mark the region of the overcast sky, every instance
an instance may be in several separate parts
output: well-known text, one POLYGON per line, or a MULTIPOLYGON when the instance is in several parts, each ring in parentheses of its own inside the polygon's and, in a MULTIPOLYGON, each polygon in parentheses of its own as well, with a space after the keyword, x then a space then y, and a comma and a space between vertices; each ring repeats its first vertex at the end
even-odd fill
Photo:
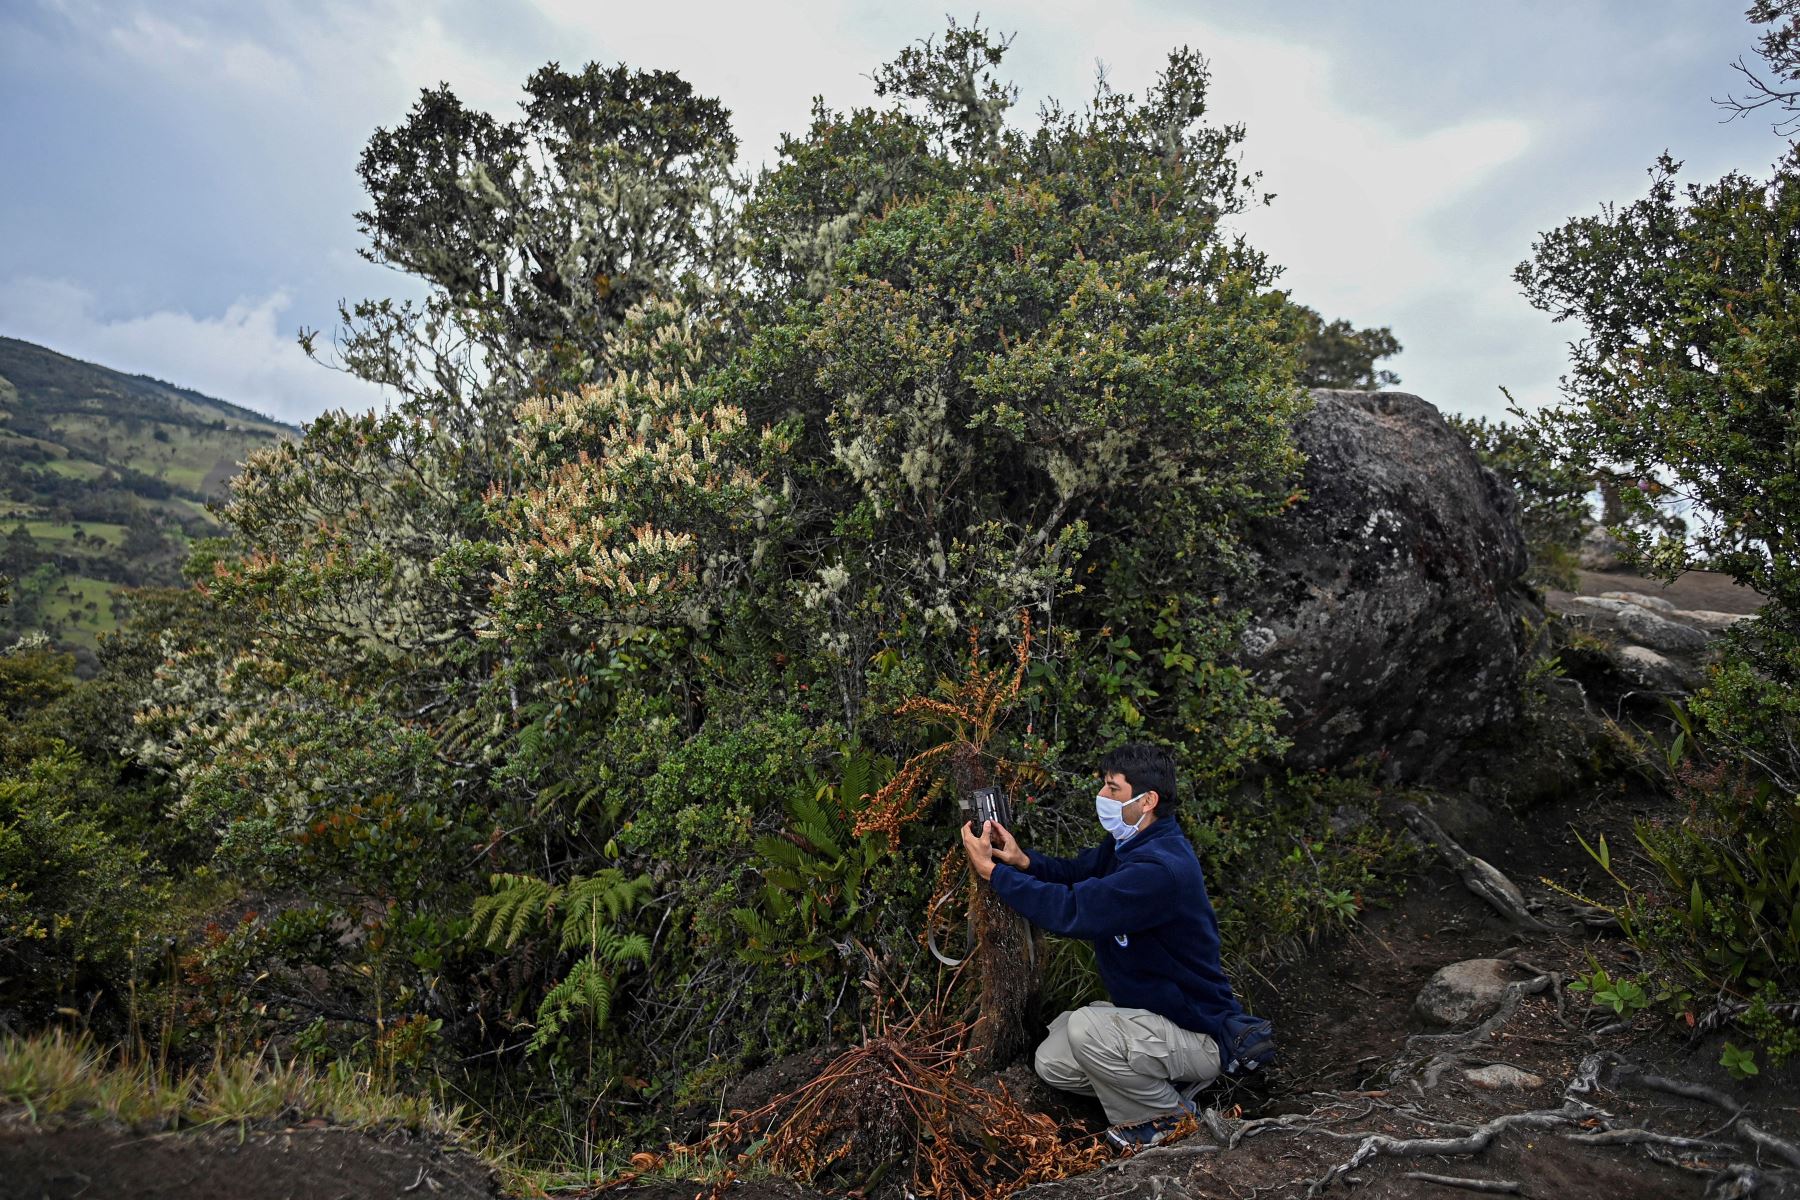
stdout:
MULTIPOLYGON (((446 81, 464 101, 510 117, 528 73, 548 61, 672 69, 731 107, 749 168, 772 158, 780 132, 803 129, 814 94, 843 109, 872 99, 868 73, 902 47, 976 13, 940 0, 615 3, 610 0, 307 0, 0 0, 0 332, 127 371, 147 373, 297 422, 332 407, 380 404, 377 390, 306 361, 293 341, 300 326, 331 329, 338 300, 414 293, 405 280, 358 258, 356 157, 374 127, 400 123, 419 90, 446 81)), ((1708 0, 1280 0, 1015 0, 980 5, 981 23, 1016 36, 1005 70, 1020 87, 1022 120, 1051 96, 1073 108, 1091 95, 1097 63, 1117 90, 1142 92, 1174 46, 1190 45, 1212 60, 1216 117, 1248 124, 1245 161, 1278 197, 1240 226, 1286 270, 1283 286, 1327 316, 1392 327, 1406 349, 1392 365, 1407 388, 1448 410, 1498 416, 1502 384, 1527 403, 1553 399, 1572 332, 1528 308, 1509 277, 1540 231, 1644 193, 1650 162, 1666 148, 1702 180, 1735 168, 1763 174, 1782 148, 1764 122, 1724 122, 1710 99, 1733 89, 1731 64, 1755 39, 1737 3, 1708 0)))

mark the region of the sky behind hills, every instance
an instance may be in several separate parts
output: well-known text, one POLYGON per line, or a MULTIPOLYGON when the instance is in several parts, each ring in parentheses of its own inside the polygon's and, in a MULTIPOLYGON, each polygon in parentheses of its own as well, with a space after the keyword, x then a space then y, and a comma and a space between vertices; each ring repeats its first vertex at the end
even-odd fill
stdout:
MULTIPOLYGON (((0 333, 214 394, 290 420, 381 402, 376 389, 306 361, 294 342, 298 327, 333 328, 338 300, 417 294, 407 279, 358 259, 356 156, 374 127, 399 123, 420 89, 445 81, 466 101, 510 117, 526 75, 548 60, 574 69, 588 60, 676 70, 733 109, 747 168, 772 160, 780 132, 804 128, 814 94, 843 109, 872 99, 869 72, 906 44, 942 30, 945 4, 802 1, 649 5, 587 0, 326 0, 240 4, 224 0, 5 0, 0 22, 0 333)), ((1643 193, 1651 160, 1666 148, 1699 180, 1737 169, 1762 174, 1785 147, 1763 121, 1725 121, 1710 99, 1734 88, 1731 60, 1750 53, 1755 34, 1738 5, 1696 0, 1474 3, 1470 0, 1217 0, 1009 0, 980 6, 982 24, 1017 36, 1007 62, 1026 124, 1044 98, 1079 105, 1102 67, 1115 88, 1141 93, 1174 45, 1190 44, 1212 60, 1216 116, 1248 125, 1245 162, 1278 197, 1239 226, 1286 269, 1284 285, 1327 316, 1392 327, 1407 349, 1394 364, 1407 388, 1452 411, 1498 415, 1503 384, 1528 403, 1553 399, 1572 331, 1526 307, 1509 276, 1541 231, 1643 193)))

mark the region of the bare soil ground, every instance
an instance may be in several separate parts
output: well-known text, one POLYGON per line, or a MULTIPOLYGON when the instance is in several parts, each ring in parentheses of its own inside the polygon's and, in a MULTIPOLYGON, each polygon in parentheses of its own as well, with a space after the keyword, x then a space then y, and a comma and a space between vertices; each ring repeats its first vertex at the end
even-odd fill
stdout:
POLYGON ((117 1197, 177 1200, 362 1200, 366 1198, 432 1197, 436 1200, 488 1200, 501 1194, 491 1169, 470 1156, 402 1132, 375 1134, 310 1122, 279 1128, 206 1128, 147 1134, 104 1123, 79 1121, 37 1126, 16 1111, 0 1128, 0 1200, 110 1200, 117 1197))

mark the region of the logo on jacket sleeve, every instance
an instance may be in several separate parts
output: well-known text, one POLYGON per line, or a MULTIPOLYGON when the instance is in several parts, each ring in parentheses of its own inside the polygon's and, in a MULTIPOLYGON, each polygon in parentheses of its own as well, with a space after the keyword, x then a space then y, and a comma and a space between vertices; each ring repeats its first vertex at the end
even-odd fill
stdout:
POLYGON ((1129 941, 1129 935, 1123 933, 1115 935, 1113 939, 1118 946, 1122 948, 1128 947, 1129 941))

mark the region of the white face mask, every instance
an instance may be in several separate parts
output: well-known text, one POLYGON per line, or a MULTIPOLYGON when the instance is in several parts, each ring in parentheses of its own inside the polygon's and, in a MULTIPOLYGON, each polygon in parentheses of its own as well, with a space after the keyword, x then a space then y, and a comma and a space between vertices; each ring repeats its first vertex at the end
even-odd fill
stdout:
POLYGON ((1097 816, 1104 829, 1115 838, 1116 844, 1122 844, 1140 831, 1139 826, 1144 818, 1141 814, 1137 824, 1125 822, 1122 816, 1123 806, 1141 800, 1150 793, 1143 792, 1124 802, 1111 799, 1101 793, 1095 796, 1097 816))

